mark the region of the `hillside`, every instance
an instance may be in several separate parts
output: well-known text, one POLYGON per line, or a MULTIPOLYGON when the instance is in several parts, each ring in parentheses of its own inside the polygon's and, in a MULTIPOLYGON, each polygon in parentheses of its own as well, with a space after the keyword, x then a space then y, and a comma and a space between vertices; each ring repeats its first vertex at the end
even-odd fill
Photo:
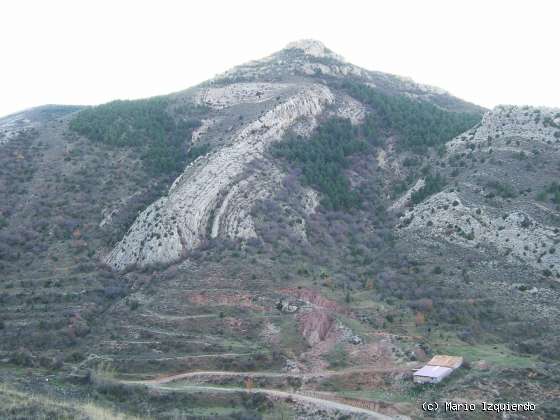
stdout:
POLYGON ((502 106, 489 111, 461 100, 440 89, 352 65, 317 41, 304 39, 270 56, 238 66, 186 91, 138 101, 116 101, 95 107, 41 107, 0 119, 0 378, 10 386, 0 390, 0 400, 9 401, 15 417, 34 405, 22 398, 21 407, 13 401, 23 393, 49 394, 43 405, 87 414, 87 408, 148 418, 334 418, 343 413, 353 418, 422 417, 419 400, 535 401, 543 419, 558 416, 559 309, 559 235, 560 109, 502 106), (437 387, 417 387, 411 381, 412 371, 436 352, 464 356, 468 367, 437 387), (82 405, 95 398, 95 408, 82 405))

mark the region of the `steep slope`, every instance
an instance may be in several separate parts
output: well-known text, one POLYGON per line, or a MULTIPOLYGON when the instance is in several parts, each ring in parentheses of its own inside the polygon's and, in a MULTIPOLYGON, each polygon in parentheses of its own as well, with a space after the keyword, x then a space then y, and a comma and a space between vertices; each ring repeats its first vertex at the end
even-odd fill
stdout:
POLYGON ((255 202, 271 196, 281 182, 282 174, 271 159, 267 160, 266 170, 248 175, 249 166, 257 160, 264 158, 264 152, 271 143, 279 141, 289 128, 304 136, 308 136, 316 125, 318 118, 337 117, 350 118, 355 125, 362 121, 367 105, 354 99, 329 78, 354 78, 389 95, 401 95, 437 104, 448 102, 453 109, 467 108, 472 112, 478 111, 477 107, 467 105, 443 92, 391 76, 369 72, 347 63, 315 40, 289 44, 286 49, 265 59, 237 67, 189 93, 187 97, 179 96, 181 101, 193 101, 208 107, 213 111, 200 130, 195 132, 195 139, 215 145, 215 150, 189 165, 174 183, 167 196, 154 203, 141 214, 122 240, 106 258, 107 264, 118 270, 176 262, 207 240, 216 238, 235 239, 249 239, 257 236, 250 212, 255 202), (211 128, 233 120, 237 114, 240 124, 229 126, 224 132, 224 127, 211 128))
POLYGON ((89 322, 126 291, 126 282, 116 281, 116 276, 100 268, 101 248, 114 241, 113 236, 122 236, 138 211, 161 195, 161 184, 168 185, 161 176, 149 176, 139 163, 139 155, 132 150, 105 147, 77 137, 68 130, 68 123, 74 118, 77 107, 48 106, 23 112, 16 117, 22 124, 2 147, 0 155, 0 268, 1 275, 0 316, 3 357, 8 357, 6 351, 22 347, 57 353, 72 346, 78 336, 89 333, 89 322), (113 220, 109 230, 102 221, 113 220))
MULTIPOLYGON (((452 295, 480 299, 484 295, 493 314, 472 316, 485 326, 474 335, 492 331, 525 351, 559 357, 554 349, 559 344, 559 331, 555 322, 560 316, 557 305, 560 271, 557 245, 560 241, 560 219, 556 181, 560 175, 560 138, 559 109, 501 106, 485 115, 480 125, 450 141, 445 154, 431 163, 437 169, 440 182, 423 177, 394 207, 401 214, 397 232, 412 258, 421 260, 427 258, 445 274, 447 281, 445 288, 456 288, 452 295)), ((443 301, 432 292, 430 298, 444 306, 443 301)))
POLYGON ((278 175, 274 176, 274 169, 270 168, 266 178, 256 183, 250 178, 240 179, 249 163, 262 156, 266 146, 272 141, 279 139, 288 127, 298 120, 312 124, 315 118, 325 107, 334 101, 334 95, 325 87, 318 84, 302 88, 253 122, 241 128, 227 144, 215 152, 192 163, 174 183, 167 196, 146 209, 131 228, 124 239, 107 258, 107 262, 115 268, 120 269, 135 265, 142 267, 148 264, 174 262, 185 256, 186 252, 200 245, 210 230, 210 237, 224 236, 233 239, 238 237, 246 239, 256 236, 249 213, 251 201, 268 196, 267 184, 279 182, 278 175))
POLYGON ((45 105, 10 115, 0 118, 0 144, 7 143, 12 139, 19 136, 30 133, 33 129, 38 127, 43 123, 47 121, 62 117, 67 114, 77 111, 83 108, 79 106, 45 105))
POLYGON ((559 256, 554 249, 560 238, 556 224, 560 215, 554 197, 550 201, 548 191, 554 196, 554 181, 560 174, 556 163, 560 157, 560 109, 550 109, 507 107, 499 107, 486 114, 478 127, 454 139, 447 144, 447 167, 454 169, 441 172, 453 172, 453 185, 431 196, 403 215, 404 230, 416 233, 432 240, 436 238, 456 243, 466 247, 493 248, 496 253, 506 256, 511 262, 527 264, 549 276, 560 278, 559 256))

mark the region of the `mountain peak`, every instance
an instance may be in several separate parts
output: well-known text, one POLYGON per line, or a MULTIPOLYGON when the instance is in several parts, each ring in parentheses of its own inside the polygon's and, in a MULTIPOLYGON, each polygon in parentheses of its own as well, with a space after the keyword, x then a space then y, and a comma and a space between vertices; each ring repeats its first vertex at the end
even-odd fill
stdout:
POLYGON ((332 58, 340 61, 344 61, 343 57, 333 52, 329 49, 320 41, 312 39, 303 39, 301 40, 295 41, 288 44, 284 49, 297 49, 302 50, 305 54, 316 57, 325 58, 332 58))

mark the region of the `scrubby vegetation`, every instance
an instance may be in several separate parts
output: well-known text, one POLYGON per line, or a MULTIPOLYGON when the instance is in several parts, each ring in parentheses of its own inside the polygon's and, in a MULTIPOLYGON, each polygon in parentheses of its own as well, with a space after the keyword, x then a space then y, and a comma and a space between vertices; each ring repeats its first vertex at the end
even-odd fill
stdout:
POLYGON ((131 101, 116 101, 83 110, 76 115, 69 125, 71 129, 93 141, 115 146, 139 147, 143 151, 142 159, 147 169, 153 174, 173 173, 182 168, 187 158, 193 158, 187 152, 193 130, 200 125, 200 120, 196 117, 202 110, 196 107, 185 108, 185 115, 175 119, 168 110, 168 98, 158 97, 148 99, 131 101))
POLYGON ((536 196, 539 201, 550 201, 555 204, 560 205, 560 184, 556 182, 553 182, 548 185, 536 196))
POLYGON ((394 95, 387 95, 366 85, 346 80, 341 87, 358 100, 370 106, 374 112, 369 115, 365 124, 372 134, 379 130, 386 129, 393 131, 399 135, 398 147, 404 150, 410 150, 417 153, 424 153, 428 147, 435 147, 446 142, 477 124, 481 119, 481 115, 475 113, 455 112, 445 110, 430 103, 404 96, 394 95))
POLYGON ((346 367, 348 363, 348 356, 346 350, 342 344, 338 344, 334 346, 328 354, 326 358, 329 363, 329 366, 334 369, 346 367))
POLYGON ((0 407, 2 407, 2 418, 7 419, 53 419, 66 420, 75 419, 84 420, 93 419, 120 420, 129 420, 138 419, 136 417, 112 410, 98 405, 93 402, 71 401, 59 400, 47 396, 30 394, 13 389, 5 385, 0 385, 0 407))
POLYGON ((412 193, 411 197, 411 201, 415 204, 422 202, 426 198, 442 190, 446 183, 446 179, 438 173, 434 174, 429 174, 425 179, 425 184, 423 187, 412 193))
MULTIPOLYGON (((398 135, 398 148, 419 154, 424 153, 431 147, 441 149, 446 142, 475 125, 481 118, 480 114, 448 111, 429 103, 404 96, 387 95, 378 90, 362 84, 346 80, 339 87, 346 90, 349 94, 372 108, 365 118, 364 122, 358 126, 352 126, 348 120, 336 118, 329 120, 316 129, 310 139, 304 140, 300 137, 292 136, 274 146, 273 151, 275 156, 287 159, 301 170, 305 182, 323 193, 324 197, 322 203, 328 209, 339 210, 359 207, 361 201, 359 193, 350 189, 350 184, 344 175, 344 171, 349 165, 349 157, 357 153, 363 153, 379 143, 381 138, 393 133, 398 135)), ((445 178, 437 174, 429 174, 426 178, 426 185, 413 195, 413 202, 417 203, 442 189, 446 182, 445 178)), ((403 162, 404 167, 418 167, 421 163, 421 159, 409 156, 403 162)))
MULTIPOLYGON (((555 122, 553 118, 549 117, 545 117, 543 121, 543 125, 546 127, 549 127, 560 128, 560 125, 555 122)), ((555 114, 555 118, 559 118, 560 117, 560 113, 555 114)))
POLYGON ((505 182, 500 182, 496 180, 493 180, 488 182, 486 186, 489 191, 486 196, 488 198, 493 198, 494 196, 498 196, 504 198, 512 198, 516 196, 516 194, 512 186, 505 182))

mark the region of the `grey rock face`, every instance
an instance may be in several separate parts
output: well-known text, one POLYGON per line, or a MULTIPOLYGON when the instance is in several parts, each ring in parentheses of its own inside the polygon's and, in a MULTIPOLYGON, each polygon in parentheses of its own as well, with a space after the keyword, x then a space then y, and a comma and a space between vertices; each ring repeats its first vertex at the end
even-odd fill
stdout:
MULTIPOLYGON (((559 109, 500 106, 485 115, 480 125, 447 143, 448 155, 462 158, 472 153, 479 162, 453 185, 427 198, 402 215, 400 235, 409 235, 427 241, 443 241, 469 248, 484 250, 513 262, 529 265, 539 271, 554 276, 560 276, 560 255, 556 250, 560 235, 553 222, 560 214, 555 210, 536 201, 535 194, 557 178, 534 175, 518 167, 530 161, 528 156, 532 155, 535 162, 543 163, 533 151, 545 154, 552 158, 558 155, 558 139, 560 132, 560 124, 554 123, 560 114, 559 109), (507 185, 510 191, 507 198, 495 197, 491 184, 507 185), (494 158, 494 163, 482 163, 483 158, 489 161, 494 158)), ((421 180, 393 204, 393 209, 401 209, 413 193, 424 185, 421 180)))
MULTIPOLYGON (((365 70, 346 62, 317 41, 305 40, 288 45, 285 49, 268 57, 241 65, 185 93, 173 96, 186 103, 203 105, 210 111, 193 134, 193 144, 213 144, 214 150, 191 163, 175 181, 167 194, 140 213, 124 237, 105 258, 105 262, 116 270, 172 263, 185 257, 187 253, 212 238, 247 239, 257 236, 250 211, 256 201, 268 197, 277 189, 284 175, 274 162, 267 160, 264 152, 270 144, 280 139, 288 129, 303 137, 308 136, 317 125, 317 118, 340 117, 349 119, 353 124, 361 123, 367 111, 364 105, 340 91, 331 91, 323 77, 356 78, 389 94, 410 94, 429 101, 438 95, 450 98, 446 93, 433 91, 411 81, 394 76, 365 70), (266 161, 264 167, 257 170, 253 168, 260 161, 266 161)), ((307 214, 312 213, 318 202, 316 193, 311 190, 304 192, 301 206, 307 214)), ((306 239, 305 226, 300 225, 296 233, 302 240, 306 239)), ((462 101, 455 100, 455 107, 463 107, 462 101)))
POLYGON ((456 152, 463 151, 470 146, 480 147, 484 150, 492 149, 496 151, 517 151, 520 149, 505 142, 504 139, 525 139, 537 145, 553 140, 556 132, 560 132, 560 120, 558 124, 554 120, 559 119, 560 109, 511 106, 499 106, 485 114, 479 127, 454 139, 448 143, 447 148, 449 152, 456 152))
MULTIPOLYGON (((126 235, 107 257, 106 262, 115 269, 120 270, 135 266, 141 267, 159 263, 167 264, 181 259, 188 251, 198 246, 210 233, 210 237, 247 238, 256 236, 249 212, 254 201, 267 195, 274 184, 280 180, 280 173, 274 169, 264 176, 243 177, 248 165, 254 160, 262 157, 265 149, 269 144, 279 139, 295 121, 313 121, 335 98, 332 92, 325 86, 317 84, 302 85, 294 94, 236 132, 228 145, 193 162, 173 184, 167 196, 158 200, 141 213, 126 235)), ((232 94, 235 98, 242 89, 233 88, 226 91, 230 98, 223 102, 230 103, 232 94)))
POLYGON ((299 308, 298 306, 289 302, 290 301, 281 300, 276 305, 279 310, 284 313, 295 313, 299 308))
POLYGON ((33 123, 26 116, 24 112, 19 114, 13 115, 0 119, 0 145, 7 143, 12 139, 18 135, 30 130, 33 128, 33 123))
POLYGON ((349 341, 352 344, 357 345, 362 344, 362 340, 360 336, 355 335, 351 337, 349 341))
MULTIPOLYGON (((505 217, 501 217, 488 208, 481 210, 469 205, 465 205, 457 193, 444 191, 433 196, 416 207, 413 211, 414 216, 410 224, 404 229, 413 231, 425 238, 436 239, 441 239, 468 247, 482 246, 486 247, 491 246, 498 250, 499 254, 523 262, 541 270, 552 267, 552 273, 557 275, 560 261, 560 255, 550 251, 555 249, 555 241, 559 238, 554 227, 541 224, 523 212, 512 212, 505 217)), ((410 213, 403 217, 411 217, 410 213)))

